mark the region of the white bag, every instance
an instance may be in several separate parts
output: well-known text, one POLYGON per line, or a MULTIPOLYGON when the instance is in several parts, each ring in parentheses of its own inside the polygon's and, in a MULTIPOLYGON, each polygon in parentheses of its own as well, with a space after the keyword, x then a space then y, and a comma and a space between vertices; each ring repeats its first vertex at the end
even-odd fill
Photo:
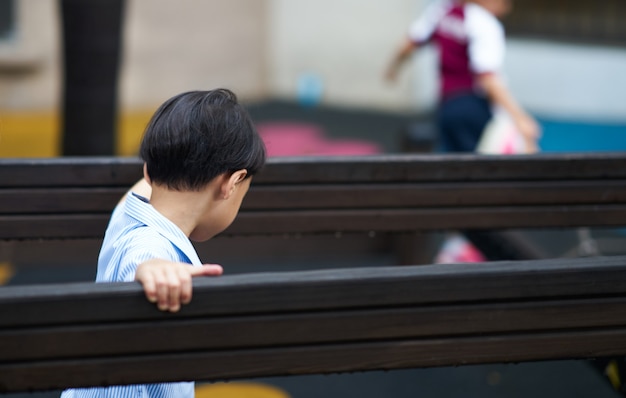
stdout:
POLYGON ((508 114, 502 110, 495 111, 491 120, 489 121, 482 134, 476 149, 477 152, 483 154, 498 154, 502 155, 519 154, 523 154, 528 153, 526 142, 508 114))

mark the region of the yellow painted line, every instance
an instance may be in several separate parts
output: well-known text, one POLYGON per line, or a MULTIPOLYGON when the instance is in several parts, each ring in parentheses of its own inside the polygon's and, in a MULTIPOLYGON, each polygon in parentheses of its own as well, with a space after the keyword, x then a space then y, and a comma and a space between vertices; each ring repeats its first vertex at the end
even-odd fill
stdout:
POLYGON ((8 283, 15 273, 15 271, 13 265, 9 263, 5 262, 1 262, 0 265, 0 285, 4 285, 8 283))
POLYGON ((4 111, 0 110, 0 157, 50 157, 57 156, 59 152, 58 116, 54 111, 42 112, 28 112, 4 111))
POLYGON ((619 391, 621 388, 622 382, 620 379, 619 369, 616 361, 612 359, 605 369, 605 373, 608 378, 614 389, 619 391))
MULTIPOLYGON (((58 113, 53 110, 37 111, 20 111, 0 109, 0 157, 26 158, 33 157, 55 157, 60 155, 61 146, 60 117, 58 113)), ((142 111, 123 112, 119 117, 116 147, 116 156, 133 156, 137 155, 140 141, 145 128, 154 110, 140 110, 142 111)))
POLYGON ((117 146, 116 153, 120 156, 136 156, 138 153, 139 146, 144 130, 154 111, 137 111, 133 112, 127 112, 122 114, 118 127, 117 146))
POLYGON ((231 382, 227 383, 221 383, 197 385, 195 390, 196 398, 290 398, 290 395, 276 387, 261 383, 241 382, 231 382))

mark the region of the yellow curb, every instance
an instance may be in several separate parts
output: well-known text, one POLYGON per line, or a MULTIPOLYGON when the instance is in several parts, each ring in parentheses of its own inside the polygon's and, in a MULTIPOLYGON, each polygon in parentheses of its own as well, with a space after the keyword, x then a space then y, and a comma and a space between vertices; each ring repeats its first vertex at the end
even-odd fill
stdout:
MULTIPOLYGON (((0 109, 0 158, 59 157, 62 144, 60 129, 61 117, 56 110, 32 111, 17 111, 5 109, 0 109)), ((119 114, 116 138, 116 156, 136 156, 143 132, 154 110, 149 108, 148 110, 124 111, 119 114)))
POLYGON ((195 390, 196 398, 290 398, 289 394, 276 387, 260 383, 240 382, 231 382, 227 383, 221 383, 197 385, 195 390))
POLYGON ((614 359, 606 366, 605 373, 609 380, 615 390, 620 390, 622 382, 620 379, 619 371, 617 363, 614 359))
POLYGON ((14 267, 10 263, 2 262, 4 263, 0 263, 0 285, 4 285, 8 283, 15 273, 14 267))

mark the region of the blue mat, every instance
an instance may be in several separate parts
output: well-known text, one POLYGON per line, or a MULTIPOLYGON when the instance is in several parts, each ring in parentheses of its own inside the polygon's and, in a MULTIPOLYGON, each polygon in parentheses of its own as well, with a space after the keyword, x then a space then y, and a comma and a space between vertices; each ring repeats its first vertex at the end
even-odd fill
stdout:
POLYGON ((567 121, 568 122, 544 118, 537 118, 543 129, 543 135, 540 141, 540 147, 543 152, 581 152, 604 151, 626 151, 626 122, 622 123, 598 123, 567 121))

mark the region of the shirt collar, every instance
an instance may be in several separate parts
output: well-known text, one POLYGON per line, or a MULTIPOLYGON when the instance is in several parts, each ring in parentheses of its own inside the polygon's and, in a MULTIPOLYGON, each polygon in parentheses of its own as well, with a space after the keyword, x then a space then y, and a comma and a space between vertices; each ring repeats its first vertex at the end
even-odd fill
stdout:
POLYGON ((153 228, 186 255, 192 264, 197 265, 201 265, 202 263, 197 254, 189 238, 184 234, 180 228, 160 213, 150 204, 148 199, 133 192, 127 195, 125 210, 126 214, 141 223, 153 228))

